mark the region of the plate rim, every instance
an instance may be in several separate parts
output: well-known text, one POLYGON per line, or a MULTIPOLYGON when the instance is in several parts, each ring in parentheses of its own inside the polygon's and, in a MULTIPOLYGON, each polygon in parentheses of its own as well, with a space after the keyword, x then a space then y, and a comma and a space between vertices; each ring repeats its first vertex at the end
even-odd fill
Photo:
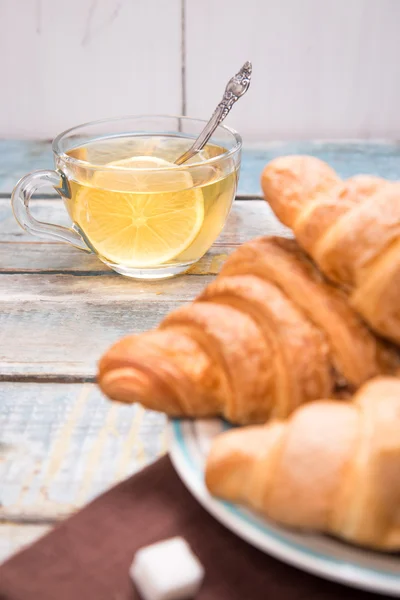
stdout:
POLYGON ((172 419, 169 425, 169 452, 173 465, 182 481, 196 499, 212 516, 237 535, 262 551, 286 563, 313 574, 335 582, 343 583, 349 586, 365 590, 383 593, 395 597, 400 597, 400 562, 399 566, 399 576, 392 573, 360 566, 350 562, 346 564, 345 562, 323 554, 318 554, 310 549, 299 547, 282 538, 274 532, 260 530, 256 522, 252 523, 251 518, 239 512, 238 508, 234 504, 213 498, 208 492, 203 480, 203 476, 199 477, 199 468, 193 461, 188 451, 182 426, 186 422, 181 419, 172 419))

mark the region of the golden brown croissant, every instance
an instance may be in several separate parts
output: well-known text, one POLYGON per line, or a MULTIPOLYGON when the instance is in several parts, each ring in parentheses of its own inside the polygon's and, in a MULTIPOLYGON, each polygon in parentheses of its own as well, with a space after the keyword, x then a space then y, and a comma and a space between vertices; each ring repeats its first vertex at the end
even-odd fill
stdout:
POLYGON ((274 421, 266 425, 240 428, 222 434, 214 440, 206 465, 206 483, 211 493, 224 499, 246 504, 281 524, 296 528, 326 532, 363 546, 385 550, 400 550, 400 379, 381 377, 369 382, 362 387, 351 402, 325 400, 313 402, 299 408, 285 421, 274 421))
MULTIPOLYGON (((297 306, 306 316, 325 336, 329 347, 330 359, 338 377, 342 376, 345 382, 355 388, 370 378, 382 373, 394 373, 399 363, 399 355, 395 349, 377 340, 357 314, 349 305, 347 295, 335 286, 327 283, 313 264, 308 260, 295 241, 277 237, 266 237, 256 239, 240 247, 235 253, 231 255, 221 270, 220 278, 234 275, 251 274, 273 283, 281 289, 293 305, 297 306)), ((211 285, 202 296, 209 299, 211 285)), ((287 345, 283 340, 279 347, 283 348, 287 345)))
POLYGON ((280 220, 292 229, 299 243, 312 257, 325 275, 334 281, 351 290, 350 302, 375 331, 400 345, 400 304, 398 300, 400 289, 400 183, 367 176, 357 176, 343 182, 328 165, 316 158, 308 156, 288 156, 273 160, 263 171, 261 182, 265 197, 280 220))
POLYGON ((265 422, 271 415, 283 417, 305 402, 334 394, 337 384, 357 387, 364 381, 380 373, 392 372, 399 364, 398 354, 378 341, 349 307, 343 294, 323 281, 316 270, 300 251, 294 241, 277 238, 263 238, 244 245, 229 258, 221 274, 196 301, 175 311, 165 318, 157 330, 127 337, 113 346, 101 359, 99 371, 99 385, 111 399, 128 402, 139 402, 148 408, 165 412, 172 416, 209 416, 222 415, 232 422, 244 424, 265 422))

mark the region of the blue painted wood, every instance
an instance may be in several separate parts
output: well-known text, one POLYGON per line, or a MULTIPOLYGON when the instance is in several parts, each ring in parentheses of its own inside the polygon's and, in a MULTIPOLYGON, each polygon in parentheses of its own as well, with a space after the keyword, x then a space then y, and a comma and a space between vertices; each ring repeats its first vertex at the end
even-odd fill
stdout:
POLYGON ((48 140, 37 141, 13 140, 3 140, 0 140, 0 193, 7 193, 11 191, 19 179, 25 174, 33 170, 49 168, 53 168, 53 159, 51 149, 51 142, 48 140))
MULTIPOLYGON (((326 142, 302 141, 304 142, 269 142, 261 145, 244 147, 241 174, 238 193, 242 195, 257 195, 261 193, 259 182, 261 172, 265 164, 277 156, 291 154, 310 154, 318 157, 329 163, 344 178, 359 173, 373 174, 390 179, 400 179, 400 144, 396 142, 350 142, 346 141, 326 142)), ((31 170, 54 167, 50 141, 0 140, 0 193, 9 193, 19 178, 31 170)))
POLYGON ((109 402, 94 384, 56 384, 2 383, 0 391, 0 520, 24 520, 57 519, 65 516, 93 498, 118 481, 130 475, 166 451, 167 443, 165 415, 145 410, 138 405, 125 405, 109 402))
POLYGON ((360 173, 376 175, 385 178, 395 180, 400 179, 400 144, 395 142, 391 143, 363 142, 323 142, 306 141, 302 142, 273 142, 253 147, 245 147, 243 151, 243 157, 239 188, 239 194, 261 194, 260 175, 265 165, 271 160, 279 156, 294 154, 305 154, 315 156, 330 164, 343 179, 360 173))

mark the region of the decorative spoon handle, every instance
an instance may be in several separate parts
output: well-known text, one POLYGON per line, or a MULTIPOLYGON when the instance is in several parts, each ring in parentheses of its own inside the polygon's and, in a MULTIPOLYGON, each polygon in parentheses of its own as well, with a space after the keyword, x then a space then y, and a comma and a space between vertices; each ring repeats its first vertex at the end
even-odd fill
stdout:
POLYGON ((205 146, 217 127, 226 117, 237 100, 246 93, 250 85, 252 70, 252 64, 247 61, 236 75, 230 79, 227 85, 221 102, 219 103, 210 119, 192 146, 182 155, 175 161, 175 165, 181 165, 195 155, 205 146))

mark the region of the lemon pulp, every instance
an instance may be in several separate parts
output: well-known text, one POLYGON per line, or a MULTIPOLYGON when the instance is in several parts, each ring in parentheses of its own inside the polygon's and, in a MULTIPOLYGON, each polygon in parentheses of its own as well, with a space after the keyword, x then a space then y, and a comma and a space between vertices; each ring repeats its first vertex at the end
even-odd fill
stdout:
POLYGON ((200 231, 204 218, 204 206, 202 190, 193 187, 193 181, 187 170, 177 168, 171 163, 162 159, 150 156, 139 156, 109 163, 113 170, 95 172, 90 185, 81 186, 76 197, 74 209, 74 218, 97 253, 114 263, 131 267, 149 267, 163 264, 176 258, 191 245, 200 231))

